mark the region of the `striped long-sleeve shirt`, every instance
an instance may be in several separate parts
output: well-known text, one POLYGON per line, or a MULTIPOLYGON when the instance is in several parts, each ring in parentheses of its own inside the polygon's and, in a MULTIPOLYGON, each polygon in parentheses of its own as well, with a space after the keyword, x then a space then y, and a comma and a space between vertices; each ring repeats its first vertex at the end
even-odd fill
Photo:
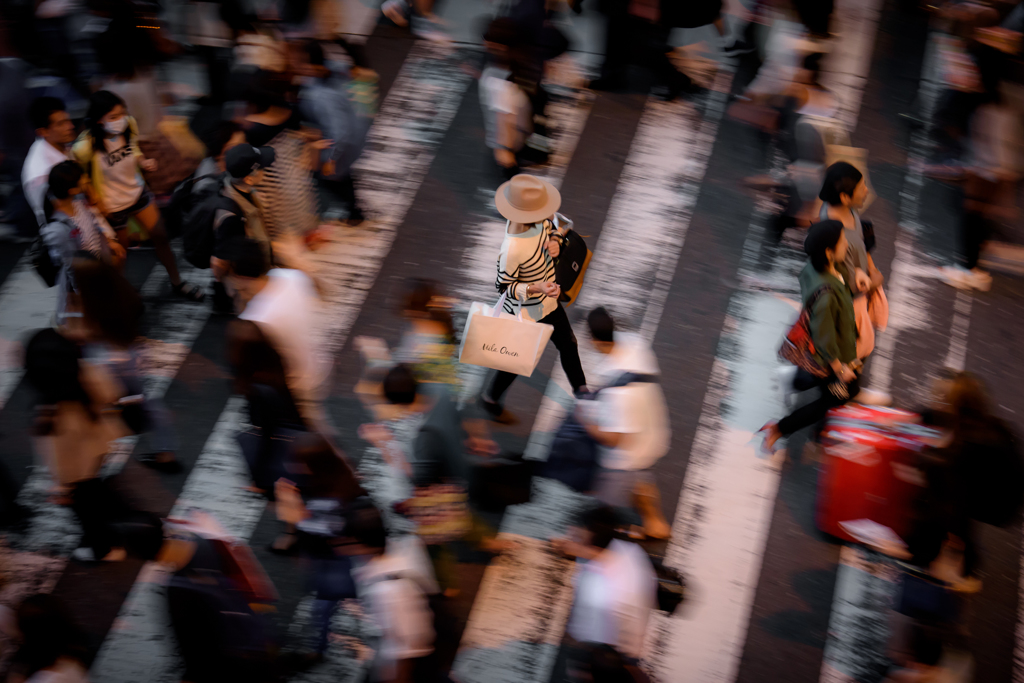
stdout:
MULTIPOLYGON (((545 246, 548 241, 560 235, 550 221, 535 224, 523 233, 510 234, 506 224, 506 232, 498 260, 496 286, 499 292, 508 291, 508 299, 517 299, 522 305, 523 316, 537 322, 557 309, 557 299, 536 293, 532 296, 527 296, 527 287, 532 283, 555 282, 555 269, 553 260, 545 246)), ((514 304, 506 299, 505 312, 515 313, 514 304)))

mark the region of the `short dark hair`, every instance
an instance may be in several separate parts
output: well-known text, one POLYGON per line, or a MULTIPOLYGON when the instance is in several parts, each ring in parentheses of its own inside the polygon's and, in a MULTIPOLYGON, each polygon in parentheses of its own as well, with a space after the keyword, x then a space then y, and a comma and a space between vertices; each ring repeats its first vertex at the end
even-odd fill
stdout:
POLYGON ((47 128, 51 125, 51 115, 57 112, 66 111, 66 106, 63 100, 55 97, 47 96, 43 96, 35 98, 29 107, 29 116, 34 129, 47 128))
POLYGON ((826 220, 814 224, 810 227, 803 248, 816 272, 823 273, 827 270, 829 263, 826 253, 827 249, 834 249, 840 240, 845 226, 839 221, 835 220, 826 220))
POLYGON ((597 307, 588 313, 587 322, 591 336, 595 341, 606 342, 614 342, 614 336, 615 324, 613 319, 604 307, 597 307))
POLYGON ((819 197, 823 201, 831 205, 841 205, 841 194, 852 196, 857 186, 863 180, 863 174, 849 162, 839 161, 828 167, 819 197))
POLYGON ((241 131, 242 127, 239 123, 232 121, 219 121, 201 138, 208 156, 213 157, 217 157, 223 154, 224 148, 235 134, 241 131))
POLYGON ((373 549, 382 550, 386 547, 387 532, 381 512, 368 497, 361 497, 351 503, 345 513, 345 525, 344 534, 358 543, 373 549))
POLYGON ((269 263, 262 247, 258 242, 249 238, 238 237, 229 241, 225 248, 225 254, 234 274, 240 277, 257 278, 266 274, 269 269, 269 263))
POLYGON ((406 364, 397 364, 389 370, 383 381, 383 389, 386 400, 390 403, 398 405, 410 405, 415 401, 418 387, 417 381, 411 368, 406 364))
POLYGON ((617 530, 621 523, 619 515, 611 506, 599 504, 583 511, 578 518, 577 526, 586 530, 591 534, 590 544, 601 549, 607 548, 611 541, 619 537, 617 530))
POLYGON ((54 198, 62 200, 67 199, 71 190, 77 187, 84 172, 82 168, 77 162, 68 160, 60 163, 53 167, 50 172, 48 178, 48 191, 54 198))
POLYGON ((325 57, 323 48, 320 42, 316 40, 310 39, 303 44, 303 48, 309 64, 316 66, 324 66, 325 62, 325 57))

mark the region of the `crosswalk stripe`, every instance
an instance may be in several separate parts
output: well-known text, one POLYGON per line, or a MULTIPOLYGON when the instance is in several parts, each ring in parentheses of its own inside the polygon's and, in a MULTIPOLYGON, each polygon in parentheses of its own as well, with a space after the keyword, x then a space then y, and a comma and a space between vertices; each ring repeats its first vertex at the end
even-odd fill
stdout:
MULTIPOLYGON (((652 290, 662 270, 673 271, 687 231, 724 107, 727 72, 719 70, 704 115, 688 102, 662 103, 650 98, 642 116, 589 269, 586 282, 576 306, 583 310, 601 304, 613 304, 613 314, 625 323, 640 327, 652 303, 652 290)), ((453 672, 460 680, 505 682, 548 680, 570 610, 572 563, 553 555, 546 540, 561 533, 585 499, 555 481, 537 478, 530 503, 507 509, 501 528, 501 535, 517 539, 522 547, 496 559, 486 571, 466 627, 453 672)), ((544 460, 551 434, 570 394, 562 370, 555 368, 535 423, 526 457, 544 460)), ((594 355, 585 342, 579 346, 585 369, 596 367, 594 355)))
MULTIPOLYGON (((739 271, 740 290, 731 298, 692 447, 665 561, 685 571, 697 597, 687 605, 685 618, 658 615, 648 635, 650 669, 657 680, 734 681, 744 645, 779 481, 778 471, 758 455, 751 437, 765 421, 782 413, 785 407, 771 389, 777 364, 776 348, 794 314, 794 284, 805 259, 783 248, 764 271, 755 267, 767 215, 756 210, 739 271)), ((823 79, 840 98, 847 125, 853 129, 870 63, 881 2, 837 2, 835 20, 854 33, 838 43, 823 79)))
POLYGON ((17 263, 0 288, 0 386, 0 410, 4 406, 23 376, 23 346, 30 331, 49 326, 56 310, 57 288, 47 288, 35 270, 27 253, 17 263))
MULTIPOLYGON (((891 389, 896 343, 901 335, 911 331, 932 329, 936 327, 928 294, 934 290, 935 270, 923 262, 915 245, 921 229, 919 222, 921 197, 925 181, 921 171, 929 148, 927 133, 923 130, 913 132, 907 161, 909 169, 901 196, 895 254, 887 289, 890 305, 890 323, 872 356, 871 377, 873 387, 887 392, 891 389)), ((865 552, 845 545, 837 577, 820 680, 824 683, 854 683, 868 668, 881 666, 885 662, 888 629, 879 616, 885 614, 895 593, 892 583, 878 584, 877 572, 865 571, 865 552), (881 589, 882 599, 871 599, 881 589)), ((971 304, 971 295, 958 292, 954 302, 954 315, 949 348, 944 364, 955 369, 964 369, 971 304)), ((941 89, 937 44, 934 32, 927 44, 922 69, 919 97, 925 120, 930 122, 941 89)), ((879 560, 874 566, 883 566, 881 556, 871 555, 879 560)))
MULTIPOLYGON (((322 347, 335 355, 344 345, 350 328, 374 284, 378 271, 456 113, 470 77, 462 70, 460 53, 430 43, 418 42, 409 54, 372 127, 365 153, 358 164, 360 197, 373 215, 375 231, 359 230, 340 231, 333 241, 312 256, 327 292, 315 334, 322 347)), ((236 396, 229 400, 188 479, 172 513, 179 516, 190 510, 211 511, 230 534, 247 541, 267 503, 263 498, 243 490, 249 479, 234 438, 244 420, 244 400, 236 396)), ((171 680, 177 665, 157 582, 160 578, 150 568, 139 577, 121 611, 117 622, 102 646, 92 670, 97 681, 136 681, 141 666, 150 680, 171 680)))

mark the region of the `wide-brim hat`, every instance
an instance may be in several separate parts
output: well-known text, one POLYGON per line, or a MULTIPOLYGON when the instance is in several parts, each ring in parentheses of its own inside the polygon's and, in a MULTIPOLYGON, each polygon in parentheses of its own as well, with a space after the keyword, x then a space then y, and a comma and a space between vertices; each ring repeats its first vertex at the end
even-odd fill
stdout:
POLYGON ((519 174, 500 186, 495 195, 495 204, 500 214, 511 222, 526 224, 539 222, 551 217, 560 208, 561 198, 559 191, 551 184, 537 177, 526 174, 519 174))

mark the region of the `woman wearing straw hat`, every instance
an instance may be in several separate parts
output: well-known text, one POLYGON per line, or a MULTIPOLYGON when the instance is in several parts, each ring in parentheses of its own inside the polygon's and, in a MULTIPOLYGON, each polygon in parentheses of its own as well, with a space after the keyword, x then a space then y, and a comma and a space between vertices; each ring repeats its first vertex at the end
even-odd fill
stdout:
MULTIPOLYGON (((506 312, 514 313, 512 299, 517 300, 525 318, 553 326, 552 340, 559 352, 562 366, 575 394, 586 389, 586 381, 579 356, 576 338, 565 312, 558 299, 561 292, 555 281, 554 259, 559 255, 561 235, 553 220, 561 202, 560 194, 553 185, 531 175, 519 174, 499 187, 495 196, 495 204, 500 214, 508 220, 497 264, 496 288, 501 292, 508 292, 505 308, 506 312)), ((489 389, 481 396, 485 409, 498 422, 512 422, 515 418, 501 406, 502 397, 515 378, 516 374, 500 371, 489 389)))

